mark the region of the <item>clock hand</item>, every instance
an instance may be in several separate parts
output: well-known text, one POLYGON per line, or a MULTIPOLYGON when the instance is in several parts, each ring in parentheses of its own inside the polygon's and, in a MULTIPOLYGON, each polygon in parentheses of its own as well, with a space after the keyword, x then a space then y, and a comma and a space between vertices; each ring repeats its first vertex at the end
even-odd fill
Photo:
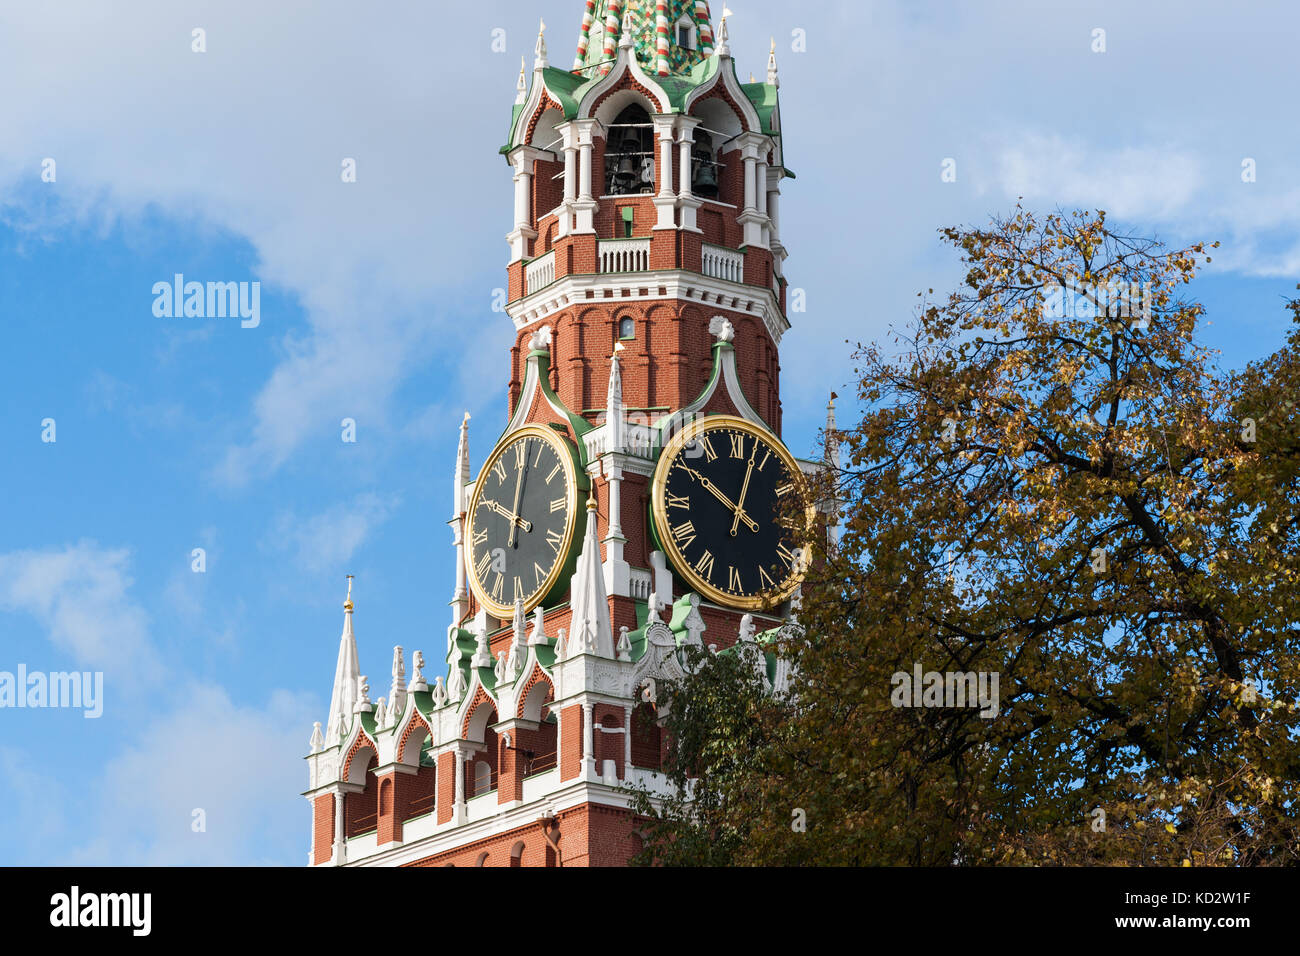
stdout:
POLYGON ((740 519, 756 534, 759 530, 758 525, 741 509, 731 502, 729 498, 708 479, 688 466, 683 466, 687 472, 691 474, 700 482, 702 487, 713 495, 728 508, 738 515, 740 519))
POLYGON ((731 531, 731 536, 736 536, 739 524, 743 511, 743 507, 747 489, 755 462, 752 454, 749 459, 747 469, 740 494, 738 499, 731 531))
POLYGON ((523 519, 518 515, 512 513, 497 502, 488 499, 485 504, 493 511, 506 518, 526 532, 532 531, 532 523, 523 519))
POLYGON ((516 526, 517 527, 520 497, 522 489, 523 479, 527 466, 526 460, 518 472, 512 512, 512 522, 510 529, 508 540, 508 547, 514 547, 516 526))

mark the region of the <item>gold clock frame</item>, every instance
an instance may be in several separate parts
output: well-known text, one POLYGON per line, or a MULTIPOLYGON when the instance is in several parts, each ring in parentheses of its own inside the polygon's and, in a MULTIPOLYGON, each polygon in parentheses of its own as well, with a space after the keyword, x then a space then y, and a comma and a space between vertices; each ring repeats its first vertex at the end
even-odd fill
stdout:
POLYGON ((670 534, 661 534, 661 530, 670 527, 666 511, 665 494, 668 471, 686 444, 698 436, 714 430, 724 429, 741 431, 770 445, 791 474, 800 493, 804 491, 804 475, 797 461, 776 434, 746 419, 730 415, 710 415, 696 419, 672 437, 662 450, 652 478, 651 489, 651 509, 654 539, 677 571, 695 591, 714 602, 730 608, 752 611, 768 611, 790 597, 802 581, 805 574, 802 570, 792 575, 780 590, 763 592, 754 597, 744 598, 716 588, 694 571, 670 534))
POLYGON ((472 521, 481 497, 483 476, 489 473, 503 454, 520 440, 536 436, 555 450, 564 470, 568 519, 559 554, 549 575, 524 605, 525 614, 545 600, 562 578, 564 571, 572 564, 571 555, 578 519, 578 468, 575 451, 568 442, 553 429, 543 425, 528 425, 515 430, 502 437, 479 472, 466 513, 464 532, 464 556, 467 580, 474 595, 480 605, 496 618, 507 621, 514 618, 514 605, 499 604, 488 596, 484 587, 478 579, 472 555, 472 521))

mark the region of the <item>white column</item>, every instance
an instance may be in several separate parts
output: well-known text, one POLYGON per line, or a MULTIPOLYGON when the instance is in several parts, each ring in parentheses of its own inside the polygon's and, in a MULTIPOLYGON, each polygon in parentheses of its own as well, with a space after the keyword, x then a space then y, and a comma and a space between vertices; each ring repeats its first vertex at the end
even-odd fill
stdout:
POLYGON ((755 179, 756 159, 747 155, 744 159, 744 212, 756 211, 755 203, 756 185, 755 179))
POLYGON ((632 719, 633 707, 629 704, 624 704, 625 720, 625 732, 624 736, 625 742, 623 768, 624 766, 623 779, 625 780, 630 778, 630 773, 632 765, 631 760, 631 741, 632 719))
POLYGON ((698 232, 696 211, 702 203, 693 195, 692 188, 693 177, 692 156, 694 125, 686 123, 684 119, 678 142, 679 152, 680 179, 677 204, 681 211, 680 227, 685 230, 698 232))
POLYGON ((578 149, 572 145, 565 145, 564 150, 565 163, 564 178, 564 199, 566 203, 570 203, 576 198, 577 188, 577 173, 578 149))
POLYGON ((679 152, 680 182, 679 194, 684 199, 691 198, 692 180, 691 158, 692 140, 690 130, 683 132, 683 138, 679 140, 679 152))
POLYGON ((468 609, 468 595, 464 548, 464 519, 461 515, 449 522, 452 526, 456 556, 456 587, 452 604, 452 624, 458 625, 468 609))
POLYGON ((465 753, 458 745, 455 754, 455 804, 453 812, 453 822, 458 824, 464 822, 465 809, 465 753))
POLYGON ((761 214, 766 215, 768 193, 767 178, 768 166, 766 162, 758 161, 755 168, 757 210, 761 214))
POLYGON ((583 760, 582 765, 585 777, 595 774, 592 716, 593 708, 592 703, 583 703, 583 760))
POLYGON ((333 858, 334 865, 343 865, 346 861, 346 845, 344 831, 344 801, 345 795, 340 788, 334 795, 335 806, 333 858))
POLYGON ((592 200, 592 144, 588 135, 580 147, 580 199, 586 201, 592 200))
POLYGON ((771 241, 774 246, 780 246, 779 186, 769 190, 768 199, 768 213, 771 220, 771 241))
POLYGON ((660 189, 654 200, 657 212, 656 230, 676 229, 674 218, 676 202, 675 193, 673 189, 672 152, 674 122, 670 116, 667 121, 656 119, 655 131, 658 141, 658 156, 656 164, 660 180, 660 189))
POLYGON ((673 138, 671 128, 664 128, 659 130, 659 148, 660 177, 661 183, 659 193, 660 197, 674 197, 673 182, 672 149, 673 138))

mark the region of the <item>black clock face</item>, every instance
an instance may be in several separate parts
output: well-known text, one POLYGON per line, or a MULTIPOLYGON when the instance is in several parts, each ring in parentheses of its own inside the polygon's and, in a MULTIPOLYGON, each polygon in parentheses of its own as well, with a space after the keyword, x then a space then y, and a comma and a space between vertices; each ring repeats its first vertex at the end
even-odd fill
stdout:
POLYGON ((720 603, 753 609, 769 608, 791 594, 799 579, 797 523, 790 520, 786 506, 796 502, 799 478, 797 464, 782 446, 746 421, 729 417, 721 422, 707 419, 668 444, 657 471, 653 503, 659 540, 684 578, 701 593, 720 603))
POLYGON ((524 601, 526 611, 542 599, 551 588, 565 565, 572 539, 576 498, 572 461, 560 438, 532 428, 520 432, 494 452, 477 481, 469 510, 467 563, 472 586, 483 605, 497 617, 510 618, 517 598, 524 601))

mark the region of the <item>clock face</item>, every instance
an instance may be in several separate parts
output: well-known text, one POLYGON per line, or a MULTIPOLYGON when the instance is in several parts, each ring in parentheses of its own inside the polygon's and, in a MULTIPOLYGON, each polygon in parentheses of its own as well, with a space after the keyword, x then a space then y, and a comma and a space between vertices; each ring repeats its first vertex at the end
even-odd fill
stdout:
POLYGON ((799 522, 790 520, 786 506, 797 502, 802 478, 797 463, 777 439, 748 421, 730 416, 710 416, 687 427, 665 446, 653 480, 652 505, 657 540, 681 575, 701 594, 721 604, 753 610, 768 610, 792 594, 801 577, 798 550, 802 543, 799 522))
POLYGON ((513 616, 516 599, 523 599, 526 612, 542 600, 555 585, 566 566, 573 539, 577 491, 573 458, 565 442, 548 427, 530 426, 513 433, 506 442, 495 449, 477 480, 469 507, 467 525, 467 567, 470 584, 482 605, 493 615, 507 620, 513 616))

